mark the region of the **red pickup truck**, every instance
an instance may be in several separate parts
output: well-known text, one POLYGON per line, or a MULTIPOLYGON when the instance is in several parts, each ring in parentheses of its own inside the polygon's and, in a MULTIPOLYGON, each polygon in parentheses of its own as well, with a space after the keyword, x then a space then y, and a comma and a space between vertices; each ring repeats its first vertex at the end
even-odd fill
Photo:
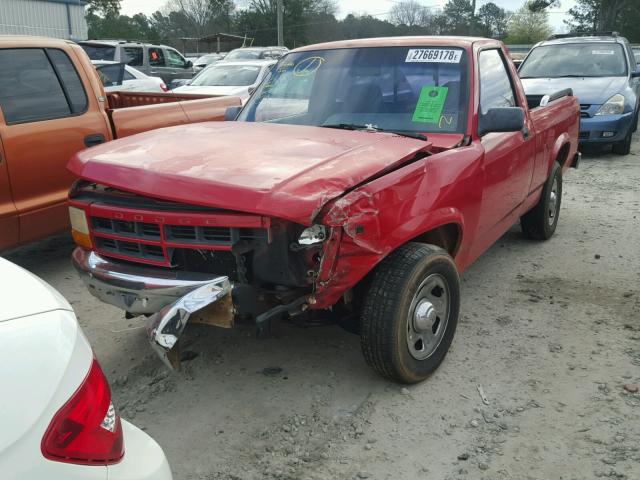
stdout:
POLYGON ((579 104, 569 91, 527 99, 503 44, 495 40, 448 37, 406 37, 346 41, 302 47, 284 56, 242 109, 232 107, 226 114, 235 121, 180 126, 136 135, 74 155, 68 168, 81 179, 70 192, 72 229, 79 244, 72 261, 93 295, 134 315, 149 315, 147 323, 151 343, 168 363, 176 365, 177 341, 188 320, 228 327, 236 320, 251 319, 263 327, 273 319, 300 315, 301 319, 357 318, 363 353, 368 363, 383 376, 404 383, 420 382, 440 365, 451 343, 458 322, 460 299, 459 274, 520 219, 524 235, 541 241, 553 235, 559 216, 563 173, 578 162, 579 104))

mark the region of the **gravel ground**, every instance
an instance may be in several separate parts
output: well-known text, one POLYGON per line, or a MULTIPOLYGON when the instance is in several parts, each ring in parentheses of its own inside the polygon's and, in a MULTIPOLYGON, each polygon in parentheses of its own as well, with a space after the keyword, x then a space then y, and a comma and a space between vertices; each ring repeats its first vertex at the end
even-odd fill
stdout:
POLYGON ((367 368, 361 355, 358 338, 336 327, 301 328, 283 325, 272 339, 257 339, 249 326, 230 331, 195 325, 187 329, 183 349, 193 353, 181 372, 169 373, 149 349, 140 320, 124 320, 120 311, 100 303, 87 293, 68 263, 72 246, 67 237, 58 237, 11 252, 8 258, 46 279, 70 300, 112 384, 116 405, 122 415, 147 431, 164 447, 177 480, 256 479, 547 479, 579 480, 597 478, 640 480, 640 393, 633 393, 640 379, 640 135, 628 157, 599 153, 586 154, 580 169, 565 176, 562 210, 556 235, 545 244, 526 241, 516 226, 463 275, 461 320, 450 353, 438 371, 421 385, 405 388, 383 381, 367 368), (478 386, 488 401, 483 403, 478 386))

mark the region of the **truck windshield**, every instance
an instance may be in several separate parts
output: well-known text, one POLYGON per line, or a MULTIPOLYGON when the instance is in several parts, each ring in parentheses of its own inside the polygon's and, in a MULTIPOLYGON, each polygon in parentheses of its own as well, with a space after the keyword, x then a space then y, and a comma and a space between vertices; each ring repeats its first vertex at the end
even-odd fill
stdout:
POLYGON ((361 126, 377 130, 423 133, 435 132, 462 133, 466 131, 468 100, 468 62, 466 52, 458 48, 426 47, 376 47, 309 51, 288 54, 282 58, 252 96, 237 120, 342 128, 357 128, 361 126))
POLYGON ((589 77, 625 76, 627 72, 625 57, 621 45, 614 43, 590 42, 588 43, 561 44, 541 46, 533 49, 520 68, 519 72, 520 78, 589 77))

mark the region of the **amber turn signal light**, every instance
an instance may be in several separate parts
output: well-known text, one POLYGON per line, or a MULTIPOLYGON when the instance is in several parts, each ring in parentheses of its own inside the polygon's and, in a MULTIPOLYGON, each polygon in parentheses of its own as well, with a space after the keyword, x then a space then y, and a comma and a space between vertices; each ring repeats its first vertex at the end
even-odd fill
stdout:
POLYGON ((84 210, 70 205, 69 210, 70 221, 72 230, 71 229, 72 236, 76 244, 84 248, 91 249, 93 247, 89 231, 88 221, 84 210))

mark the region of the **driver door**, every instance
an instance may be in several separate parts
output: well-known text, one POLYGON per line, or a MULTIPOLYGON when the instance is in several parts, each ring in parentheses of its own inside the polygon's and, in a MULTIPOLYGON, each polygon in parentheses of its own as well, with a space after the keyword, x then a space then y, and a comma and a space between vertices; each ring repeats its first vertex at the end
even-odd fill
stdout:
MULTIPOLYGON (((479 228, 480 234, 490 244, 503 234, 513 223, 513 215, 526 197, 533 172, 534 158, 534 144, 530 140, 529 127, 525 127, 524 131, 499 133, 488 133, 481 138, 481 143, 484 149, 484 164, 485 186, 483 194, 479 228)), ((480 115, 486 113, 490 108, 509 107, 522 107, 518 102, 502 52, 497 49, 481 50, 478 58, 480 85, 480 115)))

